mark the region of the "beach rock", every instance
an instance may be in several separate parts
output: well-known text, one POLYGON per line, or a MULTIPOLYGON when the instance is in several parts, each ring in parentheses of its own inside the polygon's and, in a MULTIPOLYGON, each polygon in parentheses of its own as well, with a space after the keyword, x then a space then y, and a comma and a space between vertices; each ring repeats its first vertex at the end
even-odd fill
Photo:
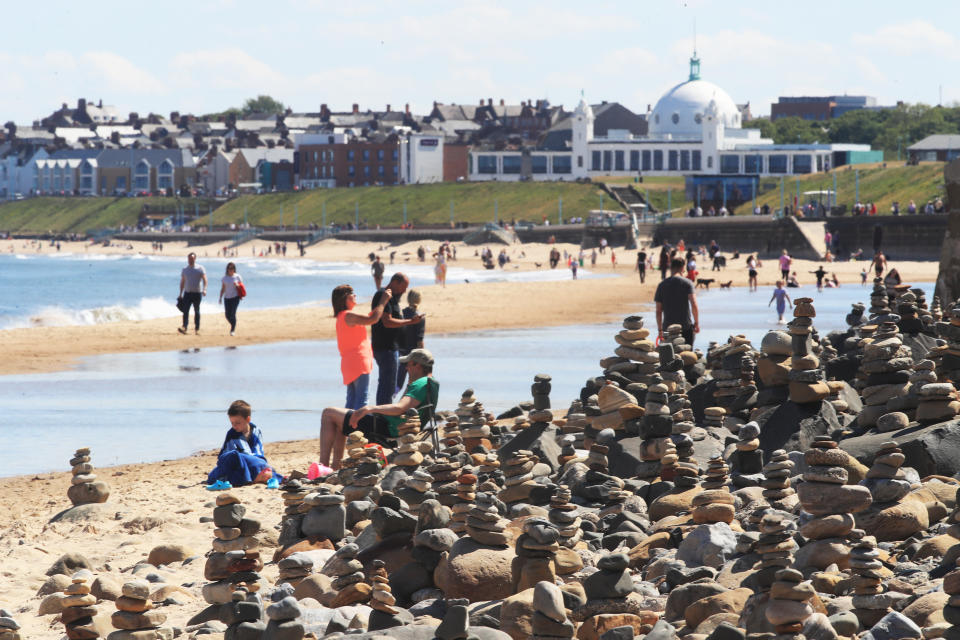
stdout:
POLYGON ((646 612, 646 615, 639 615, 631 613, 610 613, 594 615, 584 621, 577 631, 577 640, 606 640, 611 637, 616 638, 625 637, 631 640, 657 621, 658 617, 654 612, 646 612), (624 628, 629 631, 629 635, 610 635, 612 631, 620 628, 624 628))
POLYGON ((178 544, 162 544, 153 548, 148 555, 147 562, 155 566, 167 565, 176 562, 181 562, 192 556, 196 555, 196 552, 186 546, 178 544))
POLYGON ((902 640, 914 638, 922 638, 922 630, 913 622, 901 613, 894 611, 887 614, 878 622, 865 634, 860 636, 860 640, 902 640))
POLYGON ((748 598, 753 594, 749 588, 738 588, 696 600, 689 605, 684 612, 684 618, 689 628, 695 628, 706 619, 718 613, 733 613, 738 614, 743 610, 748 598))
POLYGON ((939 591, 935 591, 923 595, 912 602, 900 612, 921 628, 932 626, 939 623, 944 622, 943 609, 947 604, 950 598, 949 594, 939 591))
POLYGON ((57 574, 71 575, 81 569, 94 569, 89 560, 79 553, 67 553, 59 557, 47 570, 45 575, 50 576, 57 574))
POLYGON ((886 433, 871 433, 844 439, 841 446, 863 464, 870 464, 883 442, 890 441, 896 442, 905 456, 904 466, 914 468, 920 476, 937 475, 952 477, 960 471, 960 420, 951 421, 927 426, 886 433))
POLYGON ((506 598, 512 594, 512 565, 515 554, 514 549, 482 546, 468 536, 458 540, 434 570, 434 582, 445 594, 447 598, 468 598, 471 602, 506 598))
POLYGON ((723 522, 699 525, 688 533, 680 544, 676 555, 677 559, 692 567, 704 565, 718 569, 722 567, 726 561, 736 553, 737 537, 729 525, 723 522))
POLYGON ((496 452, 501 464, 505 464, 507 459, 519 450, 527 450, 538 456, 540 461, 549 465, 552 471, 556 472, 559 468, 559 458, 561 454, 561 448, 558 442, 558 428, 550 423, 535 423, 520 431, 507 443, 501 447, 496 452))
POLYGON ((687 608, 697 601, 725 593, 730 590, 715 582, 707 581, 689 583, 675 587, 670 591, 665 604, 664 617, 668 620, 677 620, 683 618, 687 608))
POLYGON ((36 596, 44 596, 61 592, 72 582, 69 576, 59 573, 55 573, 48 578, 41 586, 37 592, 36 596))
POLYGON ((789 451, 804 451, 809 448, 816 436, 827 435, 841 428, 835 410, 829 401, 800 404, 788 400, 771 411, 755 418, 761 427, 760 439, 760 447, 767 456, 779 449, 789 451))
POLYGON ((878 542, 904 540, 915 534, 925 530, 929 525, 928 510, 924 504, 915 500, 908 499, 883 508, 872 507, 855 515, 857 526, 876 538, 878 542))
POLYGON ((122 595, 122 588, 120 583, 112 577, 108 575, 99 575, 93 582, 91 586, 91 594, 95 596, 98 600, 106 600, 113 601, 122 595))
POLYGON ((532 635, 532 628, 531 621, 535 610, 534 603, 534 594, 535 588, 530 588, 513 595, 504 596, 500 609, 500 630, 506 633, 514 640, 529 640, 532 635))

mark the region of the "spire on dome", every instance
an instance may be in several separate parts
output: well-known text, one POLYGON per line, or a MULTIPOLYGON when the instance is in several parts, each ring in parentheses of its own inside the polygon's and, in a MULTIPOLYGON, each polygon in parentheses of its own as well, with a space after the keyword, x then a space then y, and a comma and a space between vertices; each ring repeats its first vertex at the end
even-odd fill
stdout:
POLYGON ((689 80, 692 81, 696 80, 700 80, 700 60, 697 56, 695 49, 693 55, 690 59, 690 67, 689 80))

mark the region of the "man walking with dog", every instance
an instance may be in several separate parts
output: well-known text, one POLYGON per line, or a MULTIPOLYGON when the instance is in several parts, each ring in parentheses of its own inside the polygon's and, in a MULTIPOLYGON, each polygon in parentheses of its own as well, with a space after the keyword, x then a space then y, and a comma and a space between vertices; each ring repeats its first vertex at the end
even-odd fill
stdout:
POLYGON ((664 328, 673 324, 681 325, 682 334, 687 344, 693 346, 695 334, 700 332, 699 321, 699 314, 693 282, 683 276, 685 262, 683 258, 677 257, 670 262, 671 276, 660 282, 656 290, 654 298, 656 305, 656 317, 658 336, 662 338, 664 328))

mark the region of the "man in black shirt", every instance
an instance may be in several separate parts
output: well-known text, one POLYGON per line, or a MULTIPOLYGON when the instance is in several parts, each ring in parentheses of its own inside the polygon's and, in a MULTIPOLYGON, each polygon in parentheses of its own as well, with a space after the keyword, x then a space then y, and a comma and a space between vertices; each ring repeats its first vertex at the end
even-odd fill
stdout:
POLYGON ((641 248, 637 255, 637 263, 636 267, 639 273, 639 276, 641 283, 645 283, 645 274, 646 270, 647 254, 645 249, 641 248))
MULTIPOLYGON (((419 314, 409 319, 403 319, 401 312, 399 301, 409 285, 409 279, 403 274, 398 272, 393 275, 387 286, 393 295, 386 305, 380 320, 371 327, 371 346, 378 369, 378 382, 376 394, 376 405, 392 404, 396 388, 398 364, 398 351, 401 328, 422 322, 424 318, 424 314, 419 314)), ((382 288, 373 297, 372 308, 377 307, 383 294, 382 288)))
POLYGON ((656 319, 658 331, 658 335, 662 337, 664 328, 673 324, 681 324, 683 337, 687 343, 692 346, 694 342, 694 334, 700 332, 699 321, 699 313, 693 283, 681 275, 685 267, 684 259, 675 257, 670 264, 672 275, 664 280, 658 285, 654 299, 656 306, 656 319))

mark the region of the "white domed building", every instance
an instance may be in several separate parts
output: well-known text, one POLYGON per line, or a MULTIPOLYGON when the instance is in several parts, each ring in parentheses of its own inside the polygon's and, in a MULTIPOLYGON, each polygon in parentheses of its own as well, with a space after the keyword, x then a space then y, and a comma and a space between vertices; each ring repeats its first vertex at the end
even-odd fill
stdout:
POLYGON ((686 176, 688 188, 702 184, 716 190, 722 183, 728 192, 732 188, 742 195, 745 186, 752 190, 756 179, 828 171, 837 166, 853 162, 874 162, 882 159, 882 152, 872 152, 868 145, 842 144, 811 144, 777 145, 762 136, 759 129, 742 129, 742 115, 735 102, 723 88, 700 77, 700 62, 695 53, 690 62, 690 72, 687 80, 669 89, 646 115, 647 135, 637 135, 625 129, 606 128, 603 135, 594 135, 594 108, 582 98, 569 120, 570 136, 565 148, 525 148, 521 150, 491 151, 476 149, 470 152, 470 180, 563 180, 609 176, 686 176))

